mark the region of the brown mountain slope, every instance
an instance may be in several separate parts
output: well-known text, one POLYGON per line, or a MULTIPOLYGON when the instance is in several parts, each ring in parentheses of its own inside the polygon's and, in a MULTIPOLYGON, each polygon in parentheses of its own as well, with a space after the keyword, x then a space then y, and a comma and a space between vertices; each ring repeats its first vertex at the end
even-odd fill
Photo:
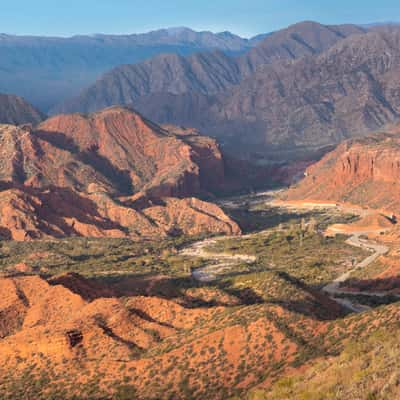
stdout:
POLYGON ((225 90, 233 85, 238 84, 241 78, 240 71, 235 59, 219 51, 195 54, 187 58, 176 54, 164 54, 138 64, 120 66, 102 76, 96 83, 85 90, 76 98, 70 100, 52 110, 51 113, 68 112, 92 112, 113 105, 124 105, 135 104, 135 99, 154 93, 167 93, 180 94, 188 92, 210 94, 225 90))
MULTIPOLYGON (((351 36, 317 57, 307 57, 292 64, 269 65, 253 77, 244 82, 223 100, 222 111, 217 111, 217 119, 231 127, 236 124, 247 132, 252 128, 253 135, 266 144, 294 146, 312 146, 336 143, 344 138, 368 132, 398 118, 400 100, 396 84, 400 71, 400 29, 394 29, 385 31, 351 36), (252 93, 250 98, 243 97, 243 93, 252 93)), ((241 129, 236 128, 235 132, 237 136, 241 135, 241 129)))
POLYGON ((327 26, 312 22, 303 22, 269 35, 256 47, 244 55, 236 58, 228 56, 220 52, 196 54, 186 58, 176 55, 169 54, 159 56, 138 64, 118 67, 103 76, 93 85, 84 91, 77 97, 53 109, 53 113, 60 112, 88 112, 97 110, 108 106, 122 104, 135 104, 138 99, 145 96, 163 94, 180 95, 188 93, 192 95, 198 94, 209 95, 224 91, 236 85, 245 77, 253 73, 262 65, 271 63, 278 60, 290 60, 300 58, 306 55, 318 54, 349 35, 366 32, 361 28, 351 25, 327 26))
POLYGON ((291 188, 287 193, 288 199, 307 199, 341 201, 353 203, 380 209, 385 209, 396 213, 400 212, 400 127, 396 126, 388 133, 377 134, 361 139, 355 139, 347 141, 340 145, 333 151, 324 156, 320 161, 308 168, 305 178, 296 186, 291 188))
POLYGON ((178 199, 212 191, 224 181, 224 167, 221 154, 214 140, 198 135, 196 131, 186 131, 170 127, 166 130, 144 119, 134 111, 124 108, 114 108, 90 115, 62 115, 45 121, 36 128, 0 125, 0 151, 1 157, 0 190, 0 224, 2 237, 23 240, 74 235, 89 236, 153 237, 179 233, 194 234, 209 232, 240 233, 239 227, 216 206, 194 199, 178 199))
POLYGON ((260 66, 281 60, 297 59, 309 55, 319 54, 332 46, 342 39, 355 34, 361 34, 367 31, 355 25, 324 25, 311 21, 305 21, 290 26, 287 28, 273 33, 245 54, 239 58, 240 69, 245 76, 255 72, 260 66))
POLYGON ((17 96, 4 94, 0 94, 0 124, 13 124, 17 125, 22 124, 31 123, 35 124, 38 123, 44 119, 44 115, 39 112, 32 106, 23 99, 17 96))
POLYGON ((254 389, 242 399, 248 400, 256 398, 258 400, 296 400, 311 399, 340 400, 345 398, 354 399, 374 399, 397 400, 400 396, 400 389, 397 381, 398 371, 397 362, 400 350, 398 341, 396 328, 387 329, 383 325, 379 331, 370 334, 361 341, 356 338, 346 345, 345 351, 338 357, 334 357, 321 361, 305 372, 281 379, 269 390, 254 389))
POLYGON ((258 71, 230 90, 211 97, 202 94, 168 95, 152 95, 137 101, 136 106, 147 115, 157 121, 163 122, 169 120, 175 123, 186 123, 190 120, 192 125, 207 132, 238 151, 250 145, 257 151, 273 151, 277 148, 305 147, 311 149, 337 143, 349 137, 364 135, 398 119, 400 114, 399 80, 400 70, 400 29, 395 28, 381 30, 363 35, 353 35, 341 41, 329 50, 317 56, 309 56, 293 62, 282 62, 265 65, 258 71))
MULTIPOLYGON (((291 376, 305 373, 308 380, 318 382, 318 368, 322 367, 321 361, 325 360, 325 368, 343 360, 351 349, 341 353, 351 339, 353 350, 351 360, 359 359, 354 354, 354 341, 358 340, 365 344, 381 328, 388 329, 393 337, 399 321, 399 306, 394 304, 364 313, 344 317, 337 305, 324 295, 295 284, 274 273, 264 273, 263 289, 258 292, 264 301, 243 303, 232 294, 223 305, 203 307, 197 305, 187 308, 179 304, 181 297, 170 299, 130 294, 126 284, 122 284, 124 295, 120 298, 118 283, 107 287, 97 281, 86 280, 75 273, 47 280, 34 276, 23 276, 0 279, 0 289, 5 295, 0 300, 0 315, 5 316, 0 322, 0 397, 6 399, 18 398, 41 399, 54 398, 73 399, 136 398, 141 399, 176 398, 204 399, 205 395, 217 400, 243 394, 252 388, 268 388, 281 377, 287 379, 272 387, 278 391, 272 398, 290 398, 292 386, 283 384, 291 376)), ((356 375, 345 376, 347 382, 360 377, 358 369, 356 375)), ((214 289, 217 298, 226 296, 214 289)), ((302 386, 300 378, 293 381, 302 386)))

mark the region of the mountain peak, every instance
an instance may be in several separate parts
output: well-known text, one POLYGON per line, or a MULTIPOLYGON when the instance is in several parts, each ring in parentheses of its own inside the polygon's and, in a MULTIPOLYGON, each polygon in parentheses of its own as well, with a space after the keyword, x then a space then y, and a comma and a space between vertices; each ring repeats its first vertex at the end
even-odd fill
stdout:
MULTIPOLYGON (((174 36, 188 33, 196 33, 195 31, 190 28, 182 26, 180 27, 174 27, 166 28, 165 31, 169 32, 167 33, 174 36)), ((162 31, 161 29, 160 31, 162 31)))

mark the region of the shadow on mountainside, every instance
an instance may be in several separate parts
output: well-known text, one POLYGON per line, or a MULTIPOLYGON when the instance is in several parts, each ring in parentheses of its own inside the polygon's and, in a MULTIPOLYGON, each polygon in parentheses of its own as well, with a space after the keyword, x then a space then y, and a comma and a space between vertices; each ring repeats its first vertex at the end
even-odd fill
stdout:
POLYGON ((53 285, 60 284, 79 295, 87 301, 92 301, 99 298, 120 298, 140 296, 155 297, 176 301, 187 308, 208 308, 224 306, 225 307, 241 305, 261 304, 265 301, 250 288, 238 289, 231 289, 224 284, 207 285, 199 283, 190 277, 174 278, 163 276, 155 276, 151 273, 142 275, 132 274, 99 276, 92 278, 85 278, 75 273, 69 273, 58 277, 49 279, 49 283, 53 285), (206 289, 217 291, 220 296, 224 296, 233 300, 229 301, 221 300, 217 298, 208 300, 196 295, 195 293, 186 294, 187 289, 199 290, 206 289))
MULTIPOLYGON (((61 228, 64 233, 69 236, 79 234, 74 228, 74 223, 68 224, 65 219, 75 219, 84 224, 92 225, 104 230, 117 229, 121 231, 126 231, 122 226, 108 219, 103 218, 98 211, 98 206, 94 201, 80 195, 71 189, 58 187, 49 187, 46 191, 37 193, 42 202, 43 206, 36 210, 40 220, 48 221, 61 228)), ((57 236, 52 232, 48 232, 51 234, 57 236)))
POLYGON ((106 178, 110 185, 114 185, 120 194, 127 195, 133 194, 133 187, 129 172, 120 169, 114 165, 105 157, 98 153, 98 149, 95 145, 83 150, 70 138, 63 133, 59 132, 35 131, 35 135, 44 141, 59 149, 70 152, 76 156, 78 160, 98 172, 106 178))
POLYGON ((351 278, 345 281, 341 286, 344 290, 348 289, 355 294, 358 292, 371 292, 375 293, 380 292, 394 292, 387 295, 400 295, 400 276, 392 276, 394 277, 379 278, 363 279, 351 278))
POLYGON ((225 208, 223 206, 224 211, 234 220, 238 223, 244 233, 254 233, 269 229, 275 228, 279 225, 288 223, 292 221, 298 221, 302 219, 309 220, 316 217, 316 211, 303 211, 305 212, 295 211, 291 212, 287 210, 278 211, 280 209, 276 207, 269 209, 249 209, 245 204, 244 208, 233 209, 225 208))
MULTIPOLYGON (((284 293, 272 298, 263 297, 250 287, 237 288, 233 286, 231 281, 227 280, 218 281, 208 284, 200 283, 189 277, 173 278, 165 276, 155 276, 150 273, 141 275, 131 274, 108 276, 85 279, 77 274, 69 274, 50 280, 50 284, 61 284, 75 293, 80 295, 88 301, 92 301, 98 298, 110 297, 122 298, 139 296, 156 297, 177 302, 186 308, 236 307, 240 305, 277 305, 291 312, 298 313, 316 320, 333 320, 346 316, 348 312, 322 292, 312 289, 299 280, 285 273, 279 273, 280 277, 286 281, 291 287, 299 290, 299 294, 296 298, 284 297, 284 293), (211 293, 217 294, 212 298, 205 298, 201 294, 201 290, 207 290, 211 293)), ((148 320, 145 315, 141 318, 148 320)))

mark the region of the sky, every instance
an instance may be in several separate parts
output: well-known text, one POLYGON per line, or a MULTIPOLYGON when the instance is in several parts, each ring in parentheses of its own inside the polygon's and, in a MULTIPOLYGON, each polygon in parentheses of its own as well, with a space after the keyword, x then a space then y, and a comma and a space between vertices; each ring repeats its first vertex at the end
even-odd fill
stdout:
POLYGON ((242 36, 248 37, 261 33, 270 32, 304 20, 312 20, 327 24, 344 23, 357 23, 361 24, 375 22, 400 21, 400 9, 399 0, 227 0, 67 0, 0 0, 0 32, 11 34, 27 34, 49 36, 70 36, 78 34, 92 34, 97 33, 120 34, 146 32, 150 30, 169 27, 186 26, 196 30, 209 30, 216 32, 228 30, 242 36))

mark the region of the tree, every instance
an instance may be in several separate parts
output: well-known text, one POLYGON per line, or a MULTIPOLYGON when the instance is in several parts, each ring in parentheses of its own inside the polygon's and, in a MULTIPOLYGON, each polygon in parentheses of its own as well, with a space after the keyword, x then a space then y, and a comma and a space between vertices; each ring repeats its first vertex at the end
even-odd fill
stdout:
POLYGON ((317 231, 317 220, 316 222, 315 218, 311 218, 308 224, 308 232, 311 233, 316 233, 317 231))
POLYGON ((136 388, 132 385, 122 385, 117 388, 117 389, 114 396, 113 395, 113 399, 118 400, 134 400, 137 398, 136 393, 136 388))

